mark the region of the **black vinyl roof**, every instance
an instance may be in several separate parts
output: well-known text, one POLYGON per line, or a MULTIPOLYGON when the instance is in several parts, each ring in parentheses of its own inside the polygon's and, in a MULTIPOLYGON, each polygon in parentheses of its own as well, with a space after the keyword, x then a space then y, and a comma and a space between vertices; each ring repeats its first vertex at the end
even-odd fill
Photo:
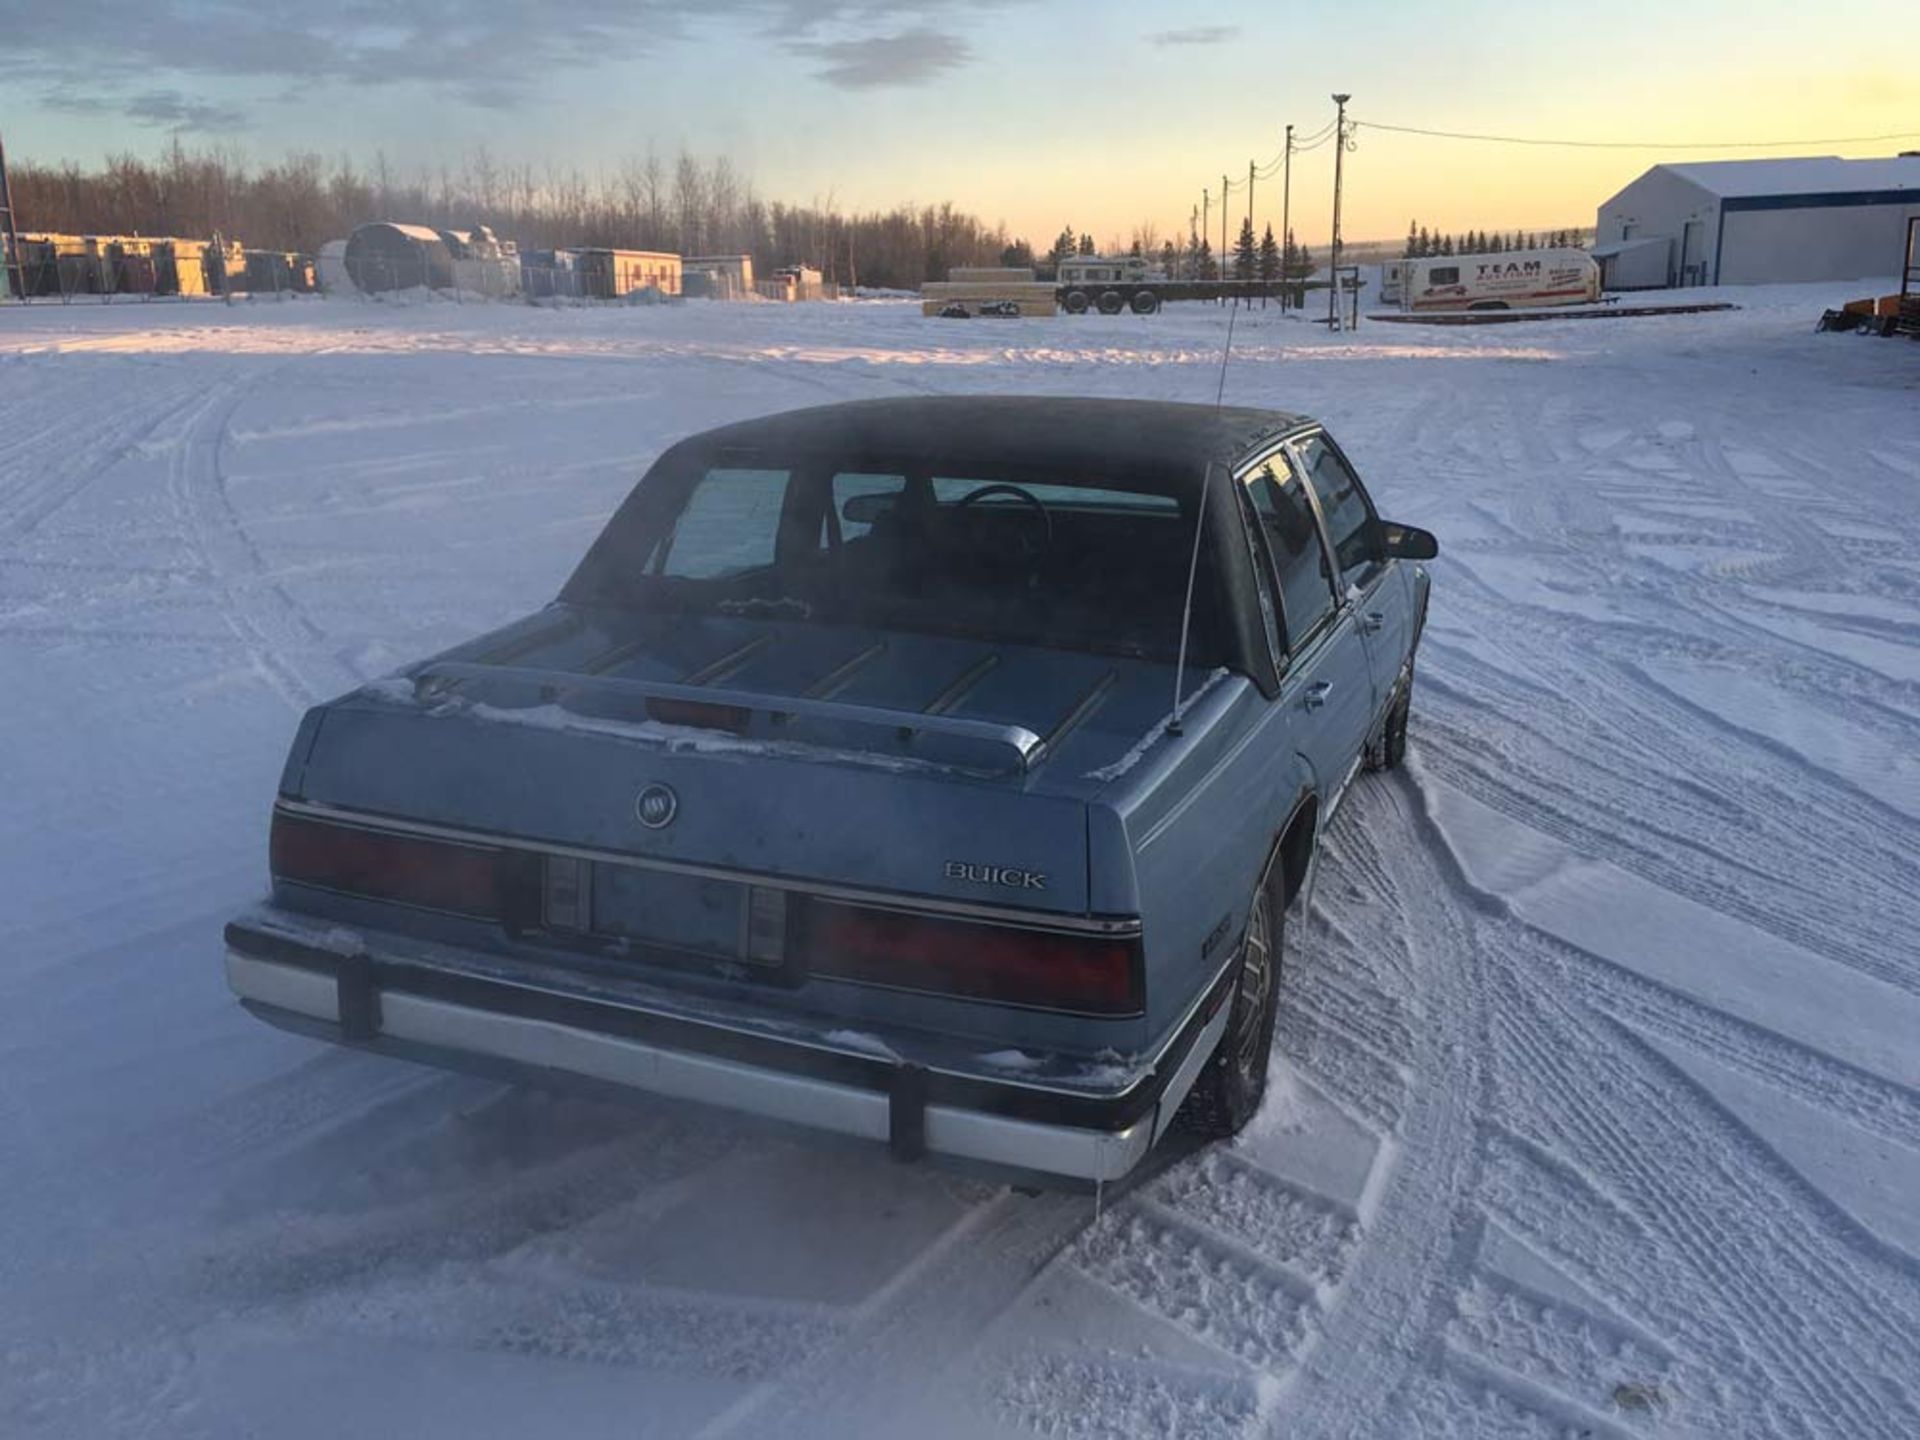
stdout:
POLYGON ((1149 468, 1165 472, 1191 471, 1197 483, 1208 461, 1231 462, 1260 442, 1311 423, 1307 417, 1278 411, 1168 402, 1092 398, 993 396, 916 397, 848 402, 791 411, 710 430, 683 442, 699 448, 926 457, 944 464, 968 463, 1062 468, 1149 468))

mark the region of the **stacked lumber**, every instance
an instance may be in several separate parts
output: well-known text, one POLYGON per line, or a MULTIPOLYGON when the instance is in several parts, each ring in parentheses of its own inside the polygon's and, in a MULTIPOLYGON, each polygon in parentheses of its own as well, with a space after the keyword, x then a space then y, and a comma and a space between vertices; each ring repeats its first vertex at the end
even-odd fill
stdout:
MULTIPOLYGON (((990 280, 952 279, 942 282, 928 282, 922 286, 923 315, 935 316, 954 304, 963 306, 970 315, 979 315, 983 305, 1015 306, 1020 316, 1050 316, 1056 312, 1055 288, 1052 283, 1032 280, 1031 271, 1014 272, 1023 277, 990 280)), ((956 276, 979 272, 955 271, 956 276)))

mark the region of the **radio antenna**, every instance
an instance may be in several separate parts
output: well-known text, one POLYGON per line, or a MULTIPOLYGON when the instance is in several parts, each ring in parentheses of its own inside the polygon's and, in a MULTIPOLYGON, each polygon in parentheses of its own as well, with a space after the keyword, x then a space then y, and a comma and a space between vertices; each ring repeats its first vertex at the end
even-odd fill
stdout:
POLYGON ((1234 326, 1238 308, 1238 298, 1237 294, 1233 299, 1223 352, 1216 397, 1216 411, 1222 406, 1225 382, 1230 358, 1234 326))
POLYGON ((1199 497, 1196 524, 1186 589, 1174 684, 1173 708, 1166 725, 1166 734, 1177 735, 1182 734, 1182 691, 1198 562, 1206 515, 1214 462, 1209 459, 1199 497))
MULTIPOLYGON (((1183 683, 1199 557, 1215 462, 1209 460, 1202 484, 1183 609, 1182 623, 1177 658, 1172 711, 1166 725, 1166 733, 1179 736, 1183 729, 1183 683)), ((1238 304, 1237 294, 1230 312, 1216 396, 1216 412, 1221 408, 1238 304)))

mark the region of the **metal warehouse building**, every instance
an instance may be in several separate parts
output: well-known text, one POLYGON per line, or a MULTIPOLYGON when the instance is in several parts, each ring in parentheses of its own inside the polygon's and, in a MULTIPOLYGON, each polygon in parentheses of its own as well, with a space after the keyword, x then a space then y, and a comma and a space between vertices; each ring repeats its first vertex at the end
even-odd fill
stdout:
POLYGON ((1883 276, 1895 271, 1904 248, 1907 218, 1920 214, 1920 152, 1882 159, 1815 157, 1664 164, 1655 166, 1599 207, 1593 251, 1609 289, 1836 280, 1883 276))

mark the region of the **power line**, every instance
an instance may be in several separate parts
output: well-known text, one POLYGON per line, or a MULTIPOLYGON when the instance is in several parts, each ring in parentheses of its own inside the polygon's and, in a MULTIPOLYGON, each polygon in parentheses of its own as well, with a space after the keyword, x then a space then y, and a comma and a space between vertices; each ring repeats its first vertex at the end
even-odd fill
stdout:
POLYGON ((1920 131, 1859 136, 1752 141, 1616 141, 1523 137, 1447 131, 1355 119, 1352 127, 1437 138, 1488 143, 1569 148, 1639 150, 1759 149, 1876 143, 1920 138, 1920 131))

